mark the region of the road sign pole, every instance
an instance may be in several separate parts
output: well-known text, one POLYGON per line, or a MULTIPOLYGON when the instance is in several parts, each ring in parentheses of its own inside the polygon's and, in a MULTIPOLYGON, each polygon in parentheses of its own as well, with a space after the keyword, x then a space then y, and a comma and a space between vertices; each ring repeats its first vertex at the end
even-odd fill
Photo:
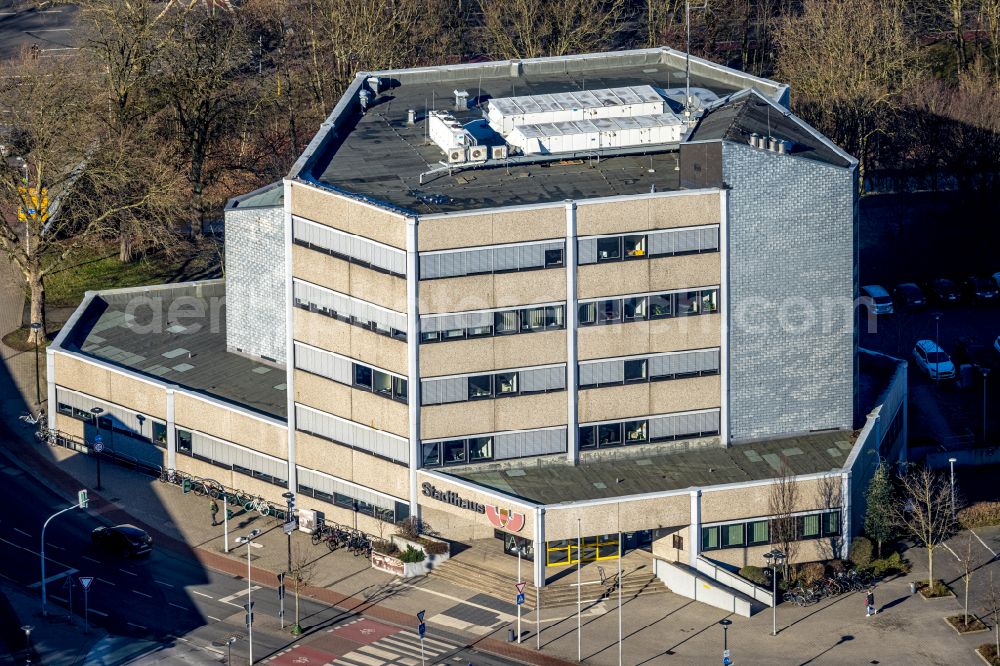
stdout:
POLYGON ((224 552, 228 554, 229 550, 228 529, 229 501, 228 494, 224 490, 222 497, 224 504, 224 552))
POLYGON ((71 617, 73 613, 73 589, 74 585, 72 576, 68 576, 67 579, 68 594, 69 600, 69 611, 71 617))
MULTIPOLYGON (((519 602, 517 605, 517 643, 521 644, 521 605, 519 602)), ((518 556, 518 583, 521 584, 521 548, 518 544, 517 550, 518 556)), ((521 593, 519 589, 519 594, 521 593)))
POLYGON ((424 642, 424 639, 422 635, 420 639, 421 651, 421 662, 422 666, 425 666, 424 642))
POLYGON ((418 634, 420 639, 421 653, 421 665, 425 666, 424 639, 426 628, 424 621, 426 610, 420 610, 416 615, 418 622, 418 634))
POLYGON ((89 616, 88 593, 88 589, 84 587, 84 592, 85 614, 84 612, 85 626, 84 632, 86 635, 89 631, 89 616))
POLYGON ((41 534, 41 546, 40 550, 41 568, 42 613, 42 615, 47 617, 47 595, 45 557, 45 532, 48 525, 54 518, 68 511, 78 508, 87 508, 88 502, 86 490, 82 490, 78 492, 78 503, 59 511, 52 515, 44 522, 41 534))

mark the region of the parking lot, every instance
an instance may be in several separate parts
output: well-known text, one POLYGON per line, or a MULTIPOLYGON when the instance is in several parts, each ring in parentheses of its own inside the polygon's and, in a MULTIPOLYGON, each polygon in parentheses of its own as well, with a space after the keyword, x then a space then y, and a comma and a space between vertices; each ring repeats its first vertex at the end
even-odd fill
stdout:
MULTIPOLYGON (((933 381, 918 368, 913 358, 914 343, 920 339, 936 340, 947 353, 954 355, 959 338, 973 336, 988 348, 987 358, 995 368, 985 381, 988 445, 1000 441, 1000 361, 1000 354, 990 348, 1000 332, 1000 302, 977 306, 964 297, 958 304, 941 305, 931 302, 924 308, 912 310, 898 304, 895 313, 878 317, 872 329, 862 320, 860 346, 910 361, 909 446, 944 447, 950 449, 983 444, 984 380, 976 371, 966 385, 956 380, 933 381)), ((868 197, 861 202, 860 285, 879 284, 891 291, 898 282, 923 283, 938 276, 958 281, 972 274, 988 276, 1000 270, 1000 255, 996 250, 1000 232, 990 220, 996 219, 997 203, 989 198, 946 193, 924 193, 911 195, 868 197)))

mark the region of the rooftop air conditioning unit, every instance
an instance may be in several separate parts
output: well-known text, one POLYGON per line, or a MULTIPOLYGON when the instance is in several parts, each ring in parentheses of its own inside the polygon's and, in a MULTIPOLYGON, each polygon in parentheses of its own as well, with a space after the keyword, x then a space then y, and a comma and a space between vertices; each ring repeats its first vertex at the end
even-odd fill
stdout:
POLYGON ((477 145, 475 146, 471 146, 468 151, 468 160, 471 162, 485 162, 487 159, 489 154, 489 150, 488 146, 477 145))
POLYGON ((491 146, 491 159, 496 160, 502 160, 507 158, 508 154, 508 147, 505 145, 501 145, 497 146, 491 146))
POLYGON ((462 163, 466 161, 466 149, 463 147, 457 147, 455 148, 450 148, 447 152, 447 160, 449 164, 462 163))

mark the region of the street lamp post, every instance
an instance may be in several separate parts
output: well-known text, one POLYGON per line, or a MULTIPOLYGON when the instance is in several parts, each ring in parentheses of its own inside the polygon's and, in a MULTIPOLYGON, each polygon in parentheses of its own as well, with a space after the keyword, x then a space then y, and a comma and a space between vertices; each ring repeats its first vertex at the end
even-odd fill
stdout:
POLYGON ((728 628, 732 621, 728 619, 723 619, 718 623, 723 627, 724 633, 724 639, 723 662, 723 666, 730 666, 731 662, 728 646, 728 628))
POLYGON ((90 410, 94 417, 94 422, 97 433, 95 439, 94 452, 96 464, 96 471, 97 477, 96 490, 101 490, 101 465, 100 467, 101 452, 103 449, 103 444, 100 433, 100 417, 105 411, 99 407, 95 407, 90 410))
POLYGON ((990 371, 990 369, 986 367, 979 367, 982 374, 983 382, 983 425, 982 423, 983 442, 987 443, 987 415, 988 411, 987 406, 987 377, 990 371))
POLYGON ((955 457, 950 457, 948 461, 950 465, 950 494, 952 515, 953 519, 955 515, 955 478, 954 465, 957 460, 955 457))
MULTIPOLYGON (((293 514, 295 506, 295 494, 289 491, 282 494, 282 496, 286 501, 286 523, 296 520, 295 519, 293 514)), ((287 572, 291 574, 292 568, 292 557, 291 532, 287 532, 287 572)))
POLYGON ((213 641, 213 647, 227 647, 227 666, 231 666, 231 654, 232 644, 237 640, 237 636, 230 636, 224 641, 213 641))
POLYGON ((39 347, 41 343, 37 332, 42 329, 42 323, 34 322, 30 324, 31 330, 36 333, 35 356, 35 365, 36 403, 40 408, 41 403, 40 390, 39 347))
POLYGON ((46 581, 45 534, 48 524, 55 518, 62 514, 77 508, 86 509, 88 506, 87 490, 80 490, 78 494, 78 502, 71 506, 63 509, 49 516, 43 524, 41 535, 41 545, 40 552, 41 574, 42 608, 42 616, 47 617, 47 591, 46 581))
POLYGON ((240 537, 235 541, 239 545, 247 544, 247 569, 248 597, 246 621, 248 629, 249 659, 250 666, 253 666, 253 636, 252 632, 253 618, 252 586, 251 579, 251 556, 250 558, 251 547, 261 548, 261 545, 253 543, 253 539, 260 535, 261 529, 254 529, 246 537, 240 537))
MULTIPOLYGON (((935 321, 935 345, 938 350, 940 350, 939 338, 940 320, 942 316, 942 312, 933 312, 932 315, 935 321)), ((935 373, 934 379, 936 383, 940 380, 939 364, 935 364, 935 373)))
POLYGON ((768 566, 772 567, 773 594, 772 601, 772 636, 777 636, 776 624, 777 588, 777 570, 785 558, 784 553, 778 549, 774 549, 771 551, 763 554, 768 566))
POLYGON ((31 649, 30 634, 34 627, 31 625, 24 625, 20 628, 25 634, 26 640, 26 644, 27 656, 26 663, 30 665, 31 663, 31 649))

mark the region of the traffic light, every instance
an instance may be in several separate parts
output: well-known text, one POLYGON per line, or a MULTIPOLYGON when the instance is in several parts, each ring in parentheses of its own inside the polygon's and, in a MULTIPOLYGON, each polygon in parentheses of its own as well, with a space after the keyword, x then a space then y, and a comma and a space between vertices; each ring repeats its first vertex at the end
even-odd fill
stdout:
POLYGON ((80 508, 84 509, 88 508, 88 494, 86 489, 78 491, 78 504, 80 508))
POLYGON ((183 479, 182 484, 182 491, 185 495, 191 491, 191 483, 190 479, 183 479))
POLYGON ((227 520, 231 520, 232 519, 234 515, 234 511, 231 509, 227 507, 226 512, 226 516, 227 520))

